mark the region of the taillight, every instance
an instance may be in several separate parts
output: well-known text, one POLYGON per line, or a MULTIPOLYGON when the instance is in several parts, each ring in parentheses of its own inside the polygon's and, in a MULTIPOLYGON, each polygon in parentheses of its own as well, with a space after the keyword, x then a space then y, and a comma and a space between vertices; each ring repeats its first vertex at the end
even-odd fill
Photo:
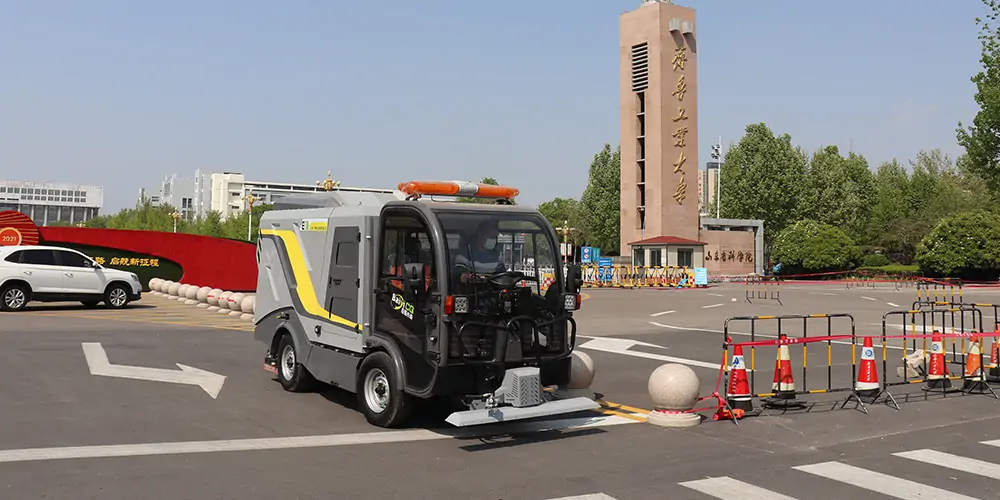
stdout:
POLYGON ((449 295, 445 297, 444 302, 444 313, 449 315, 454 314, 454 305, 455 301, 454 297, 449 295))

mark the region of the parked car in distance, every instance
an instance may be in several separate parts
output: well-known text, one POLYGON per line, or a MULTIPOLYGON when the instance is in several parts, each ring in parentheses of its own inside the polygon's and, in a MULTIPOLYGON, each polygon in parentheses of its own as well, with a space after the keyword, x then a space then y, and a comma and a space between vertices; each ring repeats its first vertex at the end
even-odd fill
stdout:
POLYGON ((89 307, 95 307, 102 302, 109 308, 119 309, 141 298, 142 287, 136 274, 120 270, 106 268, 81 252, 66 247, 34 246, 0 246, 0 310, 11 311, 23 310, 29 302, 53 302, 78 301, 89 307))

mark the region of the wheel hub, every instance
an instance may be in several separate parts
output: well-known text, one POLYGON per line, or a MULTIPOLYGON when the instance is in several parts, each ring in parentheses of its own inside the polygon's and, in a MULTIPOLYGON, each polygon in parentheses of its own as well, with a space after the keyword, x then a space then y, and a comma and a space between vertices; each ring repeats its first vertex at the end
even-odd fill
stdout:
POLYGON ((365 400, 371 410, 379 414, 388 407, 389 397, 389 384, 386 375, 380 369, 373 369, 367 373, 365 383, 365 400))
POLYGON ((15 288, 10 290, 5 294, 4 299, 4 304, 13 309, 20 308, 24 304, 25 298, 23 291, 15 288))
POLYGON ((281 365, 282 375, 286 380, 290 380, 293 376, 296 361, 295 360, 295 354, 294 349, 290 346, 286 346, 282 354, 282 361, 281 365))

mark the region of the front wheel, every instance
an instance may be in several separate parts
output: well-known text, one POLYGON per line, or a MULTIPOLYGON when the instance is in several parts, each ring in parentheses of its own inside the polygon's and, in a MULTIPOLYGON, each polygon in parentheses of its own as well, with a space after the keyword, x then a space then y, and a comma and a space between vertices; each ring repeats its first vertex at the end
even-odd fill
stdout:
POLYGON ((410 396, 406 394, 402 387, 397 387, 396 380, 400 379, 392 359, 387 353, 379 351, 371 354, 364 359, 359 370, 357 393, 360 407, 367 421, 373 425, 386 428, 399 426, 407 420, 412 410, 413 402, 410 396))
POLYGON ((129 291, 123 284, 115 283, 110 286, 106 291, 104 301, 107 307, 114 309, 120 309, 125 307, 129 302, 129 291))

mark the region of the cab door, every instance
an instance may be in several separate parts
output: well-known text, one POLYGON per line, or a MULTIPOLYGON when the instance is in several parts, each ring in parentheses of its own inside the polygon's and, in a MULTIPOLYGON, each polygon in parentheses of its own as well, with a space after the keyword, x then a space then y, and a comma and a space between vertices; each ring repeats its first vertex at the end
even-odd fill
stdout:
POLYGON ((375 318, 376 332, 392 339, 400 348, 407 367, 408 386, 424 387, 431 382, 435 370, 439 349, 436 331, 440 318, 440 301, 435 260, 436 250, 429 227, 421 214, 413 208, 392 208, 386 210, 381 218, 378 258, 379 270, 376 283, 375 318), (405 275, 406 264, 419 264, 423 266, 422 279, 416 288, 416 293, 408 295, 404 281, 409 277, 405 275))

